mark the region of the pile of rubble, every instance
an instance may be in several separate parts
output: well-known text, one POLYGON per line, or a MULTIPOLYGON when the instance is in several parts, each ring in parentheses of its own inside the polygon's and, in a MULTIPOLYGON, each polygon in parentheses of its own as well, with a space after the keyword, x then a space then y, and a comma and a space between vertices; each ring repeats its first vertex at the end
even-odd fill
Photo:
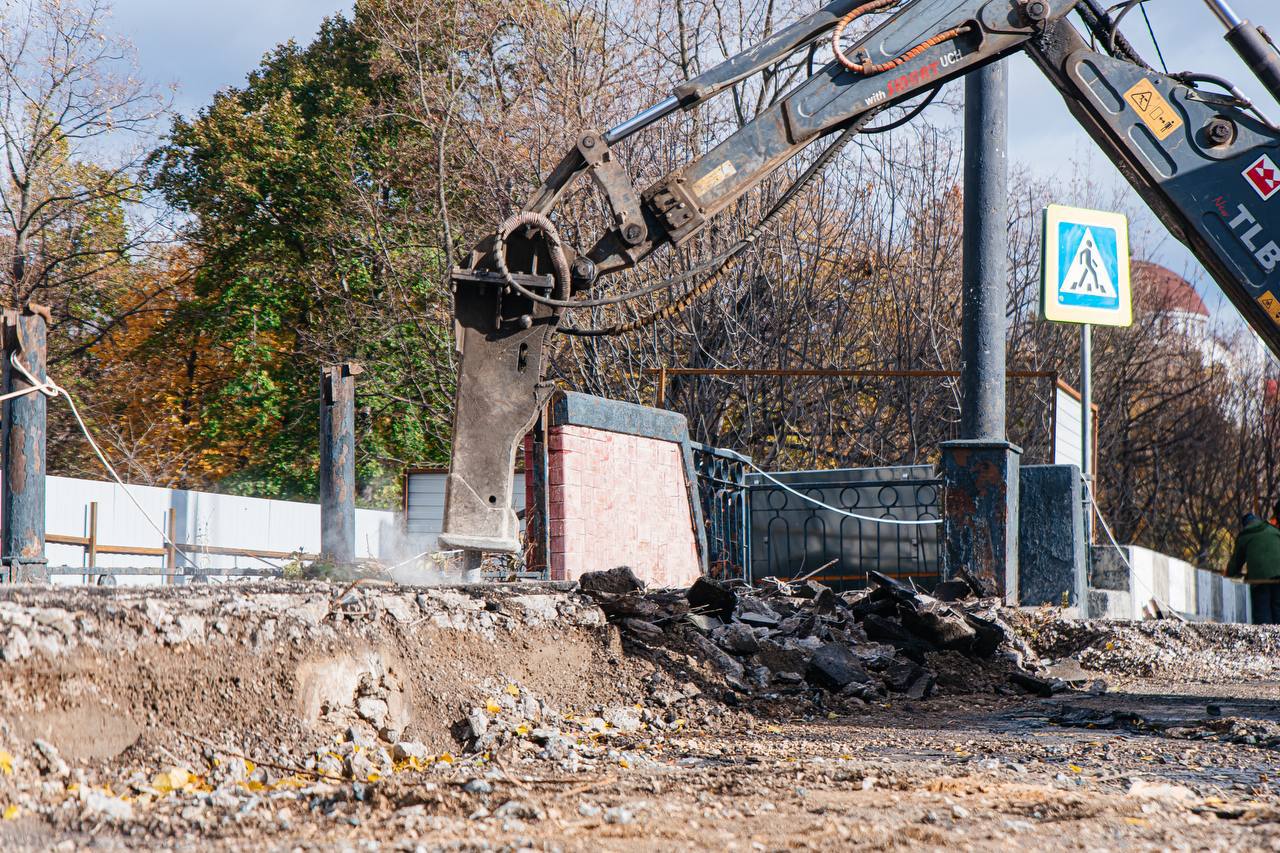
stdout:
POLYGON ((690 677, 711 675, 724 686, 719 695, 729 705, 748 699, 807 695, 822 706, 834 698, 879 703, 894 695, 923 700, 937 690, 1054 693, 1066 686, 1035 675, 1036 657, 1000 616, 998 605, 972 577, 943 582, 930 595, 872 571, 869 589, 840 594, 813 580, 787 583, 771 579, 763 588, 702 578, 687 590, 647 590, 627 567, 583 575, 579 586, 621 630, 632 649, 690 677))
POLYGON ((1280 630, 1270 626, 1165 620, 1151 621, 1089 620, 1061 619, 1053 610, 1015 612, 1010 617, 1014 628, 1043 659, 1072 659, 1088 670, 1107 673, 1109 678, 1170 678, 1182 682, 1280 681, 1280 630))

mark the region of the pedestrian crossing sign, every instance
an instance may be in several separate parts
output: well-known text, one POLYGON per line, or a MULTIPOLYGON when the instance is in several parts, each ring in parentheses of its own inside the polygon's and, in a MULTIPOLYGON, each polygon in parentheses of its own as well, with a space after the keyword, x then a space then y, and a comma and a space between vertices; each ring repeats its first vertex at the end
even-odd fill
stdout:
POLYGON ((1054 321, 1128 327, 1132 322, 1127 218, 1123 214, 1050 204, 1044 211, 1041 250, 1041 306, 1043 318, 1054 321))

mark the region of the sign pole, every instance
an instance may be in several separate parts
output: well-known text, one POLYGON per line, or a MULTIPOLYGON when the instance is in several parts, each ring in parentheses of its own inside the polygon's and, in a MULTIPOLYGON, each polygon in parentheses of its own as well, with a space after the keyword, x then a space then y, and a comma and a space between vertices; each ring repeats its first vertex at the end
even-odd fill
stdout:
POLYGON ((1093 454, 1092 441, 1092 400, 1091 375, 1092 365, 1091 324, 1085 323, 1080 325, 1081 390, 1081 445, 1082 451, 1081 470, 1085 485, 1084 531, 1086 544, 1093 544, 1092 506, 1093 470, 1092 461, 1093 454))

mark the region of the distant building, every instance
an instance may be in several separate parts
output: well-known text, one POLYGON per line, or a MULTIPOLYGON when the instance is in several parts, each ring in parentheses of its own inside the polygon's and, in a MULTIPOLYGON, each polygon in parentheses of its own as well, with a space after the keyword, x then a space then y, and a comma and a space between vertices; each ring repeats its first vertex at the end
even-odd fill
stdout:
POLYGON ((1215 325, 1204 301, 1189 282, 1164 266, 1147 261, 1136 260, 1131 263, 1131 274, 1136 310, 1160 314, 1169 333, 1180 336, 1199 350, 1206 363, 1224 368, 1234 381, 1238 381, 1267 367, 1272 358, 1267 347, 1256 333, 1249 328, 1231 338, 1225 337, 1220 324, 1215 325))

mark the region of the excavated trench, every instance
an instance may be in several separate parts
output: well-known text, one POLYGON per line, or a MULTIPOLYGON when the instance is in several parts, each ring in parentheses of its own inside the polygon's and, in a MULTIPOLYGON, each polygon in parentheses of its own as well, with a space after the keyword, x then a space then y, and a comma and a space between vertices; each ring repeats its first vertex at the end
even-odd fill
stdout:
POLYGON ((517 684, 567 708, 623 702, 637 677, 623 662, 616 632, 592 604, 566 592, 538 587, 412 588, 335 584, 258 584, 157 590, 10 589, 0 599, 0 668, 6 688, 0 695, 0 738, 11 752, 38 738, 52 744, 67 761, 95 763, 162 749, 178 757, 199 752, 199 743, 222 738, 248 751, 292 751, 332 739, 352 725, 362 725, 444 751, 459 746, 457 725, 472 707, 505 684, 517 684))

